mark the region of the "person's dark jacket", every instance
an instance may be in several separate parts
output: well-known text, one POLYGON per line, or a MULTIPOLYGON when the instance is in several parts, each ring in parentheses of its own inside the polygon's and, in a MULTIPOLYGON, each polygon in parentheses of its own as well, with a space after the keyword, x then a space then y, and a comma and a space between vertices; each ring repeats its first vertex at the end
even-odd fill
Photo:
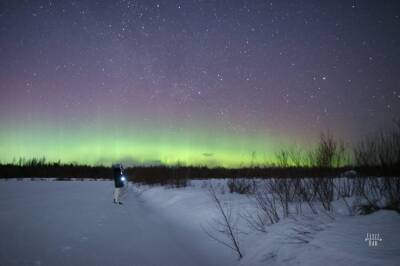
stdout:
POLYGON ((113 167, 113 171, 115 186, 116 188, 120 188, 124 186, 124 183, 122 179, 123 175, 123 171, 122 171, 121 167, 113 167))

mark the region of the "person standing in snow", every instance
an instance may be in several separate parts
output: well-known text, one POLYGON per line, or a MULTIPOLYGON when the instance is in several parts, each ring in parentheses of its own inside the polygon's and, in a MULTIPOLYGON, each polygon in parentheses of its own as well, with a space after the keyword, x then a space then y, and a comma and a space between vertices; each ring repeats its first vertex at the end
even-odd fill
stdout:
POLYGON ((123 168, 121 164, 116 164, 112 166, 113 170, 113 174, 115 187, 114 194, 114 203, 122 205, 122 204, 121 200, 120 202, 121 190, 124 186, 125 176, 124 178, 123 172, 123 168))

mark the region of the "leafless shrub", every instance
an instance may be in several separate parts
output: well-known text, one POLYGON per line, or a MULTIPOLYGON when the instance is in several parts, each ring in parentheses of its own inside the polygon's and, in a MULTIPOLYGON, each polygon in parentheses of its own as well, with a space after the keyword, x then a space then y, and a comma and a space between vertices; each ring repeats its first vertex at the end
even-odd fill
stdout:
POLYGON ((357 189, 360 195, 364 202, 358 206, 358 209, 361 214, 368 214, 372 212, 376 211, 380 209, 385 209, 394 210, 400 212, 400 177, 384 177, 382 178, 364 178, 362 182, 357 183, 360 187, 357 189))
POLYGON ((259 209, 254 210, 256 211, 245 211, 245 213, 242 213, 241 216, 247 223, 250 229, 264 233, 266 233, 267 232, 266 227, 268 224, 268 223, 264 214, 265 213, 260 212, 259 209))
POLYGON ((400 178, 398 177, 392 178, 388 177, 384 177, 384 185, 383 189, 385 196, 386 200, 385 204, 387 209, 391 209, 400 212, 400 178))
POLYGON ((295 146, 292 147, 284 149, 281 150, 276 153, 276 158, 277 166, 280 167, 284 168, 289 167, 300 167, 306 165, 307 163, 304 157, 302 150, 295 146))
POLYGON ((324 178, 317 178, 313 179, 314 189, 319 201, 322 205, 325 210, 327 211, 331 211, 332 207, 331 203, 334 195, 333 180, 332 178, 328 178, 322 177, 324 178))
POLYGON ((227 181, 227 185, 230 193, 248 194, 252 194, 254 192, 253 189, 253 183, 251 180, 244 178, 232 178, 227 181))
POLYGON ((372 137, 368 137, 360 141, 354 149, 354 156, 356 164, 365 167, 374 167, 378 166, 384 168, 392 168, 388 170, 398 169, 398 170, 400 166, 400 119, 395 122, 395 127, 393 130, 386 132, 381 132, 372 137))
POLYGON ((335 188, 336 192, 336 198, 339 199, 342 197, 353 197, 355 193, 356 186, 354 184, 356 180, 356 178, 350 178, 344 177, 342 178, 337 178, 334 183, 335 188))
POLYGON ((245 217, 250 227, 259 231, 265 231, 265 227, 271 224, 277 223, 282 218, 290 217, 291 211, 290 206, 294 205, 297 214, 301 214, 303 210, 303 203, 306 203, 314 214, 317 214, 317 210, 313 202, 316 200, 324 200, 325 208, 330 209, 330 201, 326 202, 327 198, 324 186, 319 180, 318 182, 318 186, 315 185, 315 179, 309 179, 301 178, 297 179, 285 178, 281 178, 277 179, 269 179, 258 183, 254 183, 254 198, 256 206, 255 207, 256 210, 254 215, 246 215, 245 217))
POLYGON ((277 200, 273 192, 272 192, 269 180, 264 180, 261 187, 256 188, 254 196, 258 212, 259 221, 260 219, 259 225, 264 225, 277 223, 280 219, 277 209, 277 200))
POLYGON ((364 167, 378 165, 377 152, 377 143, 373 138, 369 137, 370 138, 364 138, 366 139, 360 141, 356 147, 354 149, 354 155, 356 164, 364 167))
POLYGON ((280 178, 278 179, 273 179, 269 180, 268 184, 271 192, 274 197, 278 199, 282 208, 282 211, 283 217, 288 217, 290 213, 289 204, 293 199, 294 191, 293 187, 292 186, 292 179, 286 178, 280 178))
POLYGON ((302 151, 302 150, 295 146, 288 150, 288 155, 291 162, 295 167, 300 167, 306 165, 304 155, 302 151))
POLYGON ((312 189, 314 188, 313 183, 311 179, 301 178, 298 183, 296 191, 296 194, 300 202, 306 202, 313 214, 317 214, 318 213, 313 203, 316 196, 316 192, 312 189))
POLYGON ((348 202, 348 198, 354 197, 355 193, 356 187, 355 183, 358 184, 356 178, 352 178, 342 177, 343 178, 339 178, 335 179, 333 183, 337 200, 342 200, 347 208, 350 215, 354 215, 356 211, 356 207, 348 202))
POLYGON ((243 256, 239 244, 239 231, 235 221, 232 216, 232 209, 229 207, 223 206, 215 191, 214 187, 210 183, 209 193, 218 210, 219 216, 220 214, 220 219, 215 219, 213 226, 213 232, 207 231, 209 230, 204 230, 208 236, 216 241, 221 244, 231 249, 236 252, 240 260, 243 256), (221 234, 225 239, 215 236, 215 233, 221 234))
POLYGON ((315 149, 308 154, 309 160, 310 165, 321 168, 325 168, 338 167, 344 163, 346 158, 344 144, 334 139, 333 136, 328 133, 321 133, 319 141, 315 149))

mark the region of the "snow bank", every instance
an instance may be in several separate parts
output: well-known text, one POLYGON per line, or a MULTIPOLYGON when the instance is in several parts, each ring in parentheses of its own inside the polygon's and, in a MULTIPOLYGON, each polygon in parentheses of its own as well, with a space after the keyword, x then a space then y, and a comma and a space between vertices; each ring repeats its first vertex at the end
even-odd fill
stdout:
MULTIPOLYGON (((146 190, 141 197, 151 203, 178 223, 191 226, 194 230, 209 226, 219 215, 207 191, 207 183, 210 182, 216 189, 220 198, 224 204, 232 206, 241 230, 240 242, 245 257, 240 261, 240 265, 319 265, 398 265, 400 258, 400 215, 392 211, 379 211, 370 215, 362 216, 349 216, 347 209, 340 200, 333 203, 336 212, 328 215, 321 212, 317 215, 293 216, 282 220, 276 224, 267 227, 267 233, 256 232, 250 229, 243 216, 255 209, 250 197, 234 193, 228 193, 225 180, 198 181, 194 179, 187 188, 174 189, 161 187, 153 187, 146 190), (370 247, 365 239, 368 233, 379 233, 383 240, 375 247, 370 247)), ((232 256, 237 256, 232 252, 232 256)))

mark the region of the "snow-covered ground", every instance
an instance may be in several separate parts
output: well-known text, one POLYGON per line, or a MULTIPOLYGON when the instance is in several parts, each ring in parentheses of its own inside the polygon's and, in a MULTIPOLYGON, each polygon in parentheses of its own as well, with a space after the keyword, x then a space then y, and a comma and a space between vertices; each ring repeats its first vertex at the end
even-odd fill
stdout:
POLYGON ((0 183, 0 266, 17 265, 140 265, 235 265, 235 260, 229 252, 200 232, 190 230, 190 227, 178 226, 156 209, 154 205, 142 200, 132 193, 127 193, 124 199, 125 204, 121 206, 112 204, 113 182, 104 181, 5 181, 0 183))
POLYGON ((191 185, 185 188, 146 187, 130 186, 124 195, 124 206, 113 205, 112 201, 113 183, 108 181, 11 181, 0 181, 0 265, 326 265, 400 265, 400 214, 390 211, 381 211, 365 216, 350 216, 337 211, 333 219, 326 215, 306 215, 283 219, 276 224, 267 227, 267 233, 256 232, 250 229, 242 216, 254 209, 252 199, 242 195, 228 193, 225 180, 211 180, 224 206, 231 206, 241 233, 238 238, 245 258, 238 261, 235 253, 211 239, 204 230, 212 231, 211 227, 219 215, 214 202, 210 199, 205 181, 191 181, 191 185), (369 247, 365 239, 368 233, 379 233, 382 240, 376 247, 369 247))

